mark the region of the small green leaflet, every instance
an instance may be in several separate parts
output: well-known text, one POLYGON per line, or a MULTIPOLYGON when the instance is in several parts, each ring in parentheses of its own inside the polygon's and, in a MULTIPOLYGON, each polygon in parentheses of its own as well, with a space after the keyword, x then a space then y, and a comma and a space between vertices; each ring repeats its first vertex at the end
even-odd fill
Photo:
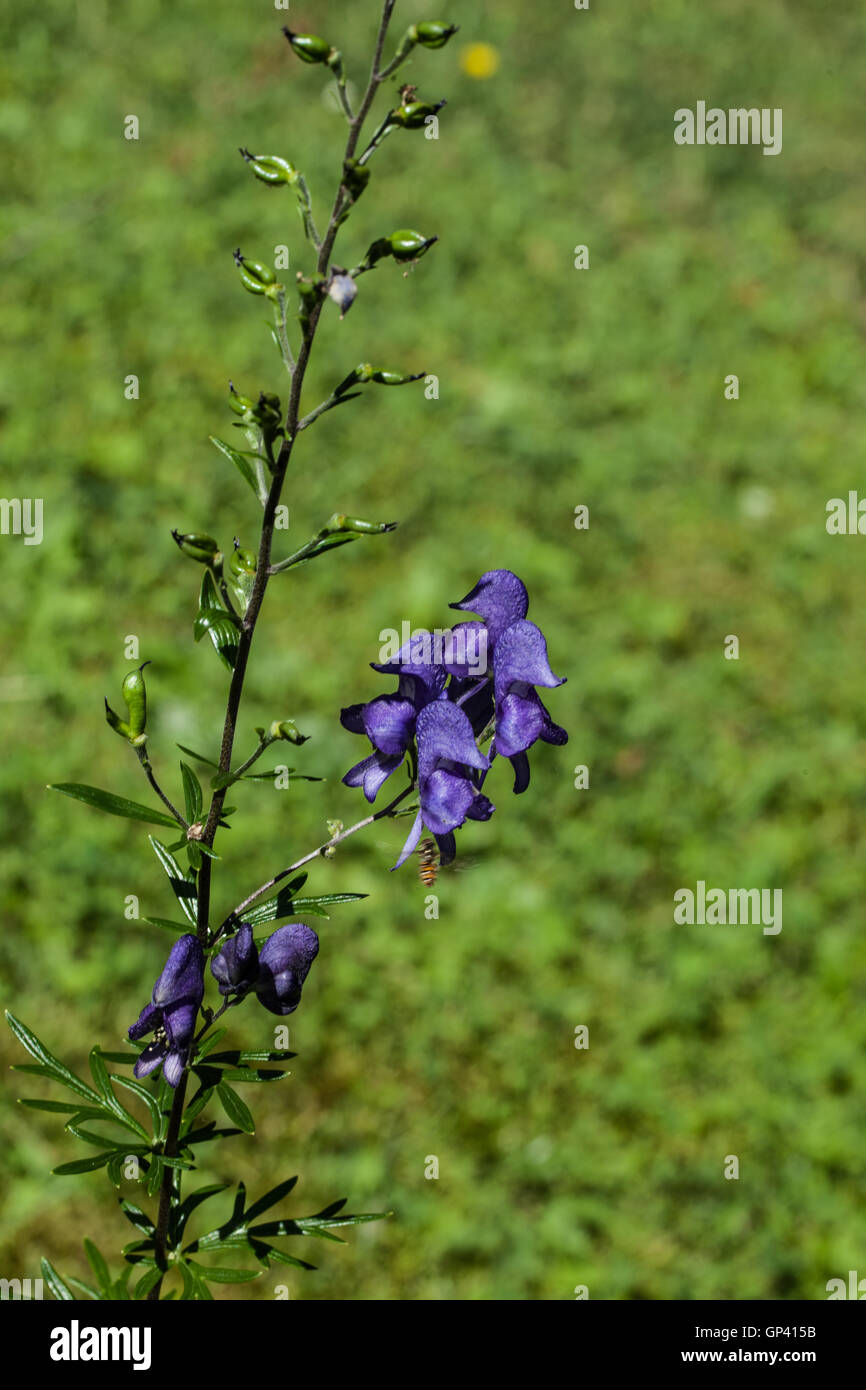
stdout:
POLYGON ((229 670, 233 671, 237 657, 238 647, 238 622, 221 604, 212 575, 209 569, 204 574, 201 590, 199 611, 193 626, 194 639, 197 643, 207 631, 217 653, 229 670))
POLYGON ((143 821, 176 829, 178 822, 169 815, 99 789, 82 784, 70 783, 48 784, 48 788, 56 791, 116 816, 143 821))
POLYGON ((192 768, 182 760, 180 764, 185 799, 186 817, 191 826, 200 820, 203 804, 203 791, 198 778, 192 768))
POLYGON ((210 442, 227 458, 236 466, 241 475, 251 488, 260 501, 265 500, 260 497, 259 488, 254 467, 248 460, 258 456, 249 452, 242 452, 235 449, 230 445, 214 436, 209 436, 210 442))
POLYGON ((149 840, 168 877, 183 912, 193 926, 197 924, 197 893, 194 883, 184 875, 179 865, 168 849, 152 836, 148 836, 149 840))

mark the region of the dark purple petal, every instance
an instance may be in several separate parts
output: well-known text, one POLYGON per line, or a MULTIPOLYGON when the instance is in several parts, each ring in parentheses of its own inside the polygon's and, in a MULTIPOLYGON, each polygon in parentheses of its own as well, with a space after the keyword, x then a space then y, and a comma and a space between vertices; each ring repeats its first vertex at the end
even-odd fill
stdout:
POLYGON ((351 732, 358 734, 364 734, 363 713, 365 708, 365 704, 355 704, 348 707, 343 708, 340 713, 340 721, 344 728, 351 732))
POLYGON ((179 938, 172 948, 162 973, 154 986, 153 995, 153 1005, 164 1008, 174 1002, 186 1001, 194 1003, 197 1010, 203 996, 204 957, 202 948, 195 935, 187 934, 179 938))
POLYGON ((134 1066, 133 1071, 136 1078, 141 1079, 149 1075, 160 1066, 167 1054, 168 1048, 164 1037, 150 1043, 140 1055, 134 1066))
POLYGON ((545 726, 546 711, 535 691, 530 688, 527 695, 509 693, 500 698, 497 704, 495 742, 497 753, 507 757, 527 750, 540 736, 545 726))
POLYGON ((436 841, 440 856, 440 866, 448 866, 454 860, 456 853, 456 842, 453 832, 449 832, 445 834, 435 836, 436 841))
POLYGON ((149 1003, 145 1006, 136 1022, 128 1030, 128 1037, 133 1040, 139 1040, 161 1023, 162 1010, 149 1003))
POLYGON ((528 756, 524 751, 511 756, 510 760, 514 773, 514 783, 513 790, 515 794, 520 794, 528 787, 530 779, 530 768, 528 756))
POLYGON ((463 710, 447 701, 438 701, 427 706, 419 713, 417 723, 418 759, 419 774, 422 781, 430 775, 442 760, 453 763, 462 763, 474 768, 485 769, 489 766, 488 760, 477 748, 471 724, 463 710))
POLYGON ((490 819, 495 810, 493 803, 485 796, 479 793, 475 797, 467 812, 468 818, 480 821, 486 821, 490 819))
POLYGON ((372 803, 384 782, 403 762, 403 754, 391 757, 376 752, 357 764, 344 775, 342 782, 349 787, 362 786, 367 800, 372 803))
POLYGON ((258 952, 253 939, 252 929, 249 924, 242 924, 237 933, 226 941, 219 952, 211 961, 211 972, 218 982, 221 995, 233 993, 241 994, 246 992, 254 983, 258 973, 258 952))
POLYGON ((459 776, 443 769, 437 769, 420 783, 420 801, 424 822, 434 835, 446 833, 463 824, 476 793, 468 778, 459 776))
POLYGON ((548 661, 546 640, 537 626, 530 622, 523 620, 512 624, 503 632, 496 649, 494 665, 494 678, 496 698, 498 704, 513 685, 553 687, 561 685, 566 680, 556 676, 552 671, 548 661))
POLYGON ((410 641, 388 662, 371 664, 373 670, 383 674, 398 674, 401 678, 401 687, 399 693, 414 699, 418 707, 436 698, 444 686, 448 674, 434 656, 436 644, 433 634, 428 630, 418 630, 412 634, 410 641), (403 684, 403 677, 413 677, 415 682, 414 692, 410 692, 403 684))
POLYGON ((525 586, 513 572, 506 570, 493 570, 484 573, 471 591, 460 602, 448 605, 453 608, 479 614, 486 623, 491 647, 495 647, 505 629, 515 622, 524 618, 528 610, 528 596, 525 586))
POLYGON ((363 728, 375 749, 386 755, 392 756, 404 754, 414 733, 416 714, 415 704, 411 700, 402 699, 397 695, 378 697, 366 705, 363 711, 363 728))
POLYGON ((488 631, 483 621, 473 620, 454 625, 443 644, 443 666, 448 673, 460 680, 471 678, 476 682, 488 672, 488 631))
POLYGON ((271 935, 261 949, 259 956, 259 975, 255 988, 260 1002, 272 1013, 283 1015, 293 1012, 300 1002, 302 987, 319 948, 317 934, 304 924, 290 923, 280 928, 271 935))

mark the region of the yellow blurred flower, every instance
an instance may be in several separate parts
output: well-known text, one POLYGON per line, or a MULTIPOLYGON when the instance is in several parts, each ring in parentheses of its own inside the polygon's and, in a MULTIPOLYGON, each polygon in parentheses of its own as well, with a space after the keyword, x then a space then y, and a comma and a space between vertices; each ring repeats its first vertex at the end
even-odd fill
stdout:
POLYGON ((489 44, 480 42, 469 45, 462 50, 460 57, 460 65, 464 73, 475 80, 484 80, 493 76, 499 68, 500 60, 498 49, 489 44))

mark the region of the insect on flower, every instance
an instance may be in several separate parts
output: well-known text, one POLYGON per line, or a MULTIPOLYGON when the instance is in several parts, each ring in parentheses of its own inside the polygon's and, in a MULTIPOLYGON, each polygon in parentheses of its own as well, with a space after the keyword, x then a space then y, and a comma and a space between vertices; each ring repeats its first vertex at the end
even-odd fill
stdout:
POLYGON ((431 888, 435 883, 439 866, 439 853, 433 838, 425 837, 418 848, 419 864, 419 878, 424 887, 431 888))

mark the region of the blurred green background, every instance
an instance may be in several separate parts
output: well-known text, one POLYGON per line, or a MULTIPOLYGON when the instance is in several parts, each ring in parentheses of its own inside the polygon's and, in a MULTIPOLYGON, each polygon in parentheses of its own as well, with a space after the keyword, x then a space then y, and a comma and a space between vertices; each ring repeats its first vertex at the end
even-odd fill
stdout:
MULTIPOLYGON (((827 1280, 866 1263, 863 1181, 866 1008, 861 824, 866 810, 866 540, 826 535, 825 502, 860 486, 866 382, 861 98, 866 16, 860 3, 632 0, 619 6, 398 0, 394 34, 418 18, 458 19, 462 30, 442 53, 419 53, 401 74, 445 107, 438 141, 395 134, 375 158, 373 181, 338 242, 337 260, 353 264, 374 237, 408 224, 442 240, 409 278, 388 264, 366 279, 345 322, 328 308, 304 399, 311 407, 361 359, 438 375, 440 395, 380 390, 318 422, 298 447, 287 491, 294 547, 335 510, 401 521, 395 535, 358 543, 274 582, 259 629, 237 747, 250 751, 255 724, 291 715, 312 738, 290 761, 324 783, 245 786, 213 880, 217 913, 323 838, 325 818, 358 819, 366 803, 338 780, 364 746, 338 726, 339 707, 391 688, 370 670, 383 626, 441 625, 484 568, 511 567, 525 579, 556 670, 569 679, 547 702, 571 743, 533 751, 531 789, 516 799, 503 764, 488 779, 497 815, 458 834, 458 871, 439 875, 440 920, 428 921, 414 868, 388 873, 407 823, 376 827, 312 870, 308 890, 369 892, 316 925, 323 945, 290 1028, 294 1075, 280 1087, 245 1090, 260 1130, 209 1155, 204 1177, 243 1177, 253 1194, 296 1171, 302 1179, 287 1209, 300 1216, 346 1194, 353 1210, 395 1209, 395 1219, 350 1232, 347 1246, 289 1247, 320 1265, 316 1273, 275 1270, 224 1297, 351 1299, 571 1299, 576 1284, 605 1299, 823 1299, 827 1280), (675 147, 673 111, 697 102, 784 109, 784 149, 675 147), (674 926, 673 893, 700 878, 713 886, 782 888, 785 928, 674 926), (740 400, 723 399, 726 374, 740 376, 740 400), (723 659, 725 635, 739 636, 740 661, 723 659), (740 1180, 723 1179, 725 1155, 739 1156, 740 1180), (574 1050, 576 1025, 590 1026, 590 1050, 574 1050), (590 766, 590 789, 574 790, 577 763, 590 766), (590 506, 589 530, 574 530, 576 505, 590 506), (572 268, 579 243, 589 245, 590 269, 572 268)), ((43 790, 49 780, 87 781, 144 800, 141 771, 103 722, 102 696, 119 697, 125 635, 137 634, 150 667, 151 757, 179 795, 175 741, 216 750, 227 682, 210 646, 190 639, 200 572, 172 546, 172 526, 255 544, 257 503, 206 436, 231 437, 225 385, 286 392, 261 305, 238 286, 231 249, 265 260, 286 241, 294 270, 312 265, 290 196, 255 183, 236 155, 238 145, 286 156, 305 170, 321 222, 332 200, 345 135, 321 71, 293 60, 278 26, 318 30, 342 48, 353 82, 365 80, 379 7, 375 0, 256 5, 51 0, 4 16, 0 125, 9 190, 3 215, 2 495, 44 498, 43 545, 3 536, 2 972, 4 1001, 79 1070, 94 1042, 114 1048, 147 998, 170 938, 122 915, 129 893, 153 916, 176 913, 143 827, 109 818, 43 790), (140 400, 123 399, 126 374, 139 375, 140 400), (127 114, 140 118, 140 141, 122 138, 127 114)), ((82 1278, 84 1233, 113 1254, 131 1236, 104 1177, 48 1177, 84 1149, 45 1115, 22 1112, 14 1096, 57 1091, 10 1072, 2 1125, 3 1274, 36 1275, 40 1254, 82 1278)), ((277 1020, 251 1005, 231 1018, 237 1040, 266 1048, 277 1020)), ((3 1067, 25 1056, 2 1028, 3 1067)))

